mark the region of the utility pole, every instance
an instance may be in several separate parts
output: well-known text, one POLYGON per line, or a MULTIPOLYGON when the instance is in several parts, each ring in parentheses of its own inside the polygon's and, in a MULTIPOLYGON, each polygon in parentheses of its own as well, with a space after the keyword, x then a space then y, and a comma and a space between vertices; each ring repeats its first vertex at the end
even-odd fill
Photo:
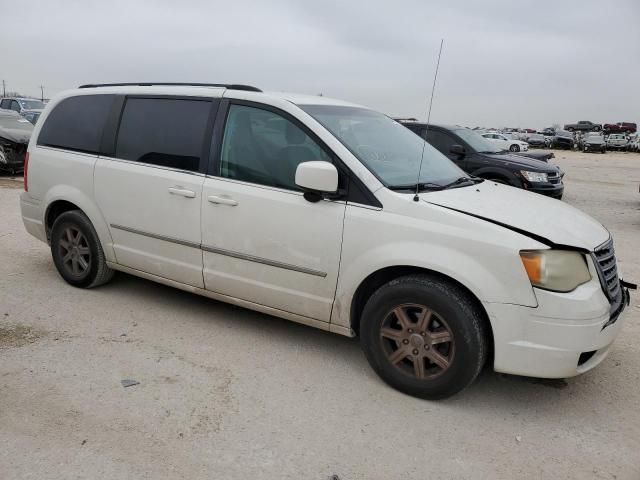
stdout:
POLYGON ((41 92, 41 101, 44 102, 44 86, 42 85, 40 86, 41 92))
POLYGON ((6 89, 5 80, 2 80, 3 88, 3 97, 6 96, 6 89))

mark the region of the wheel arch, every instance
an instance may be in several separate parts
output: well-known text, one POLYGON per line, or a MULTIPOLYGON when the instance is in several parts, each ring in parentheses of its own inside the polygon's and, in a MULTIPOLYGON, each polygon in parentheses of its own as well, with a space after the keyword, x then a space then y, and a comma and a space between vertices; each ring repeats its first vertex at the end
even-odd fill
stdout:
POLYGON ((44 203, 45 205, 43 222, 46 234, 47 242, 50 238, 51 228, 56 218, 61 214, 67 211, 74 210, 79 210, 84 213, 92 224, 97 234, 102 246, 107 261, 115 262, 116 260, 112 245, 112 240, 108 226, 96 204, 89 199, 86 195, 79 190, 68 186, 60 186, 49 191, 45 197, 44 203))
POLYGON ((513 186, 520 187, 519 182, 517 178, 513 173, 508 170, 498 169, 499 168, 488 167, 490 168, 485 168, 474 171, 473 175, 486 179, 498 178, 508 182, 509 185, 513 186))
POLYGON ((45 216, 44 221, 46 237, 49 242, 52 228, 55 221, 60 215, 66 212, 74 210, 78 210, 82 211, 83 210, 70 201, 60 199, 54 201, 48 205, 45 211, 45 216))
POLYGON ((397 265, 381 268, 369 274, 358 286, 351 300, 350 313, 350 326, 353 332, 358 336, 360 332, 361 315, 367 301, 374 292, 383 285, 397 278, 414 274, 424 274, 454 284, 463 290, 477 307, 481 313, 489 334, 490 348, 490 356, 493 352, 494 338, 493 328, 488 313, 479 298, 464 284, 452 277, 437 271, 426 268, 407 265, 397 265))

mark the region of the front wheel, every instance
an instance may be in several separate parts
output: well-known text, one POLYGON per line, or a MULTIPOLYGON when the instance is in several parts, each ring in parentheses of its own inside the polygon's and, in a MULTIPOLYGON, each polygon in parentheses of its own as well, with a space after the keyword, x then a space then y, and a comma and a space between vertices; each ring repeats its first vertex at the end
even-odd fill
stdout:
POLYGON ((513 152, 519 152, 520 150, 520 146, 516 144, 512 144, 514 145, 511 145, 509 150, 513 152))
POLYGON ((51 233, 51 249, 55 267, 66 282, 76 287, 85 288, 91 288, 107 282, 113 277, 114 271, 107 266, 104 253, 96 232, 88 217, 82 212, 78 210, 73 210, 61 214, 54 222, 51 233))
POLYGON ((413 275, 396 279, 384 285, 371 296, 363 310, 360 332, 361 345, 371 366, 387 384, 407 394, 428 399, 437 399, 451 396, 471 384, 480 372, 486 360, 488 349, 488 334, 483 313, 469 295, 457 285, 426 275, 413 275))

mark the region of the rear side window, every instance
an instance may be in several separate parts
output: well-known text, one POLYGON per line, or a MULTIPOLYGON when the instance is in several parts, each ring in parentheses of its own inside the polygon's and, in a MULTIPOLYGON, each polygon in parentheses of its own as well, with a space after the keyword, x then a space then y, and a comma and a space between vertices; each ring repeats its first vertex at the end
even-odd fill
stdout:
POLYGON ((38 138, 38 145, 56 147, 76 151, 95 154, 99 153, 103 129, 115 97, 114 95, 88 95, 67 98, 56 105, 46 119, 38 138))
POLYGON ((174 99, 142 98, 129 98, 126 102, 119 129, 116 147, 116 158, 191 171, 198 171, 203 150, 206 129, 212 105, 210 101, 174 99))

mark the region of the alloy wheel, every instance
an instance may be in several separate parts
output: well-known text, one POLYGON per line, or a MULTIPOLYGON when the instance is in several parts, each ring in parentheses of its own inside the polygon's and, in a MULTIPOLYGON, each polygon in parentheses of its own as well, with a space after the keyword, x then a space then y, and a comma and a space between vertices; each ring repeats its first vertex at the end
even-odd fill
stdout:
POLYGON ((430 380, 441 375, 449 369, 452 364, 455 353, 455 341, 451 330, 445 320, 435 312, 423 305, 417 304, 404 304, 396 307, 388 313, 382 323, 380 334, 380 339, 383 349, 388 361, 396 368, 418 380, 430 380))
POLYGON ((63 231, 59 243, 60 256, 64 267, 69 273, 77 277, 83 276, 89 270, 91 263, 91 253, 87 239, 81 231, 77 227, 69 226, 63 231))

